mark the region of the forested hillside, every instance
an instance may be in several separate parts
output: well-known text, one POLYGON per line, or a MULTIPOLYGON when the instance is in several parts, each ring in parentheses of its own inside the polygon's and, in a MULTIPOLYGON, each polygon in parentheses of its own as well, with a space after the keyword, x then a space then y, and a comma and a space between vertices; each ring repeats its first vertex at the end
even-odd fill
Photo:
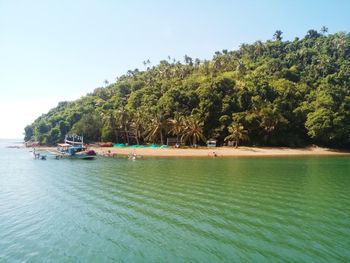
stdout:
POLYGON ((25 128, 25 140, 36 140, 43 144, 54 144, 63 139, 66 133, 71 132, 84 135, 87 141, 109 141, 123 143, 165 143, 167 137, 176 137, 183 140, 186 144, 201 144, 205 139, 214 138, 222 145, 229 140, 248 145, 299 146, 311 144, 346 148, 350 148, 350 34, 342 32, 328 35, 324 26, 321 31, 309 30, 303 39, 296 39, 292 41, 283 41, 281 31, 276 31, 272 39, 265 42, 257 41, 252 44, 242 44, 238 50, 231 51, 225 50, 216 52, 211 60, 194 59, 186 55, 183 62, 168 58, 153 66, 149 61, 145 61, 143 70, 131 70, 111 84, 106 83, 106 87, 97 88, 91 93, 73 102, 62 102, 46 114, 41 116, 25 128))

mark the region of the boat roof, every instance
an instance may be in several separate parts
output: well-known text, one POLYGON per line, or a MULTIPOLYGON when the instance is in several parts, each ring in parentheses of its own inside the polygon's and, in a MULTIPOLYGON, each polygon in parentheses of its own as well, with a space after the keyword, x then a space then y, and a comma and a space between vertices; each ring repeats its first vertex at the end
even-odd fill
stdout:
POLYGON ((67 143, 62 143, 60 144, 56 144, 60 147, 70 147, 71 145, 67 143))

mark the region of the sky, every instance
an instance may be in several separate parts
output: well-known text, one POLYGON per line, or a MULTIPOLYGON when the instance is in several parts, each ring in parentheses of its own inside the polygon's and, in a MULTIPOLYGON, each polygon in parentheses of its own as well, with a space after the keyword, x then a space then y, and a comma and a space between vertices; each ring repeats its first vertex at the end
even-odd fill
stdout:
POLYGON ((104 85, 104 79, 114 83, 116 78, 131 69, 144 69, 142 62, 149 59, 153 65, 169 56, 181 60, 186 54, 194 58, 207 59, 211 58, 215 51, 226 49, 230 50, 237 49, 240 44, 270 39, 276 30, 282 30, 284 39, 291 40, 297 37, 303 37, 310 28, 318 30, 323 26, 327 26, 330 34, 340 31, 349 31, 350 23, 348 16, 350 1, 346 0, 248 0, 244 1, 228 0, 137 0, 59 0, 0 0, 0 138, 23 138, 23 128, 61 101, 74 100, 104 85))

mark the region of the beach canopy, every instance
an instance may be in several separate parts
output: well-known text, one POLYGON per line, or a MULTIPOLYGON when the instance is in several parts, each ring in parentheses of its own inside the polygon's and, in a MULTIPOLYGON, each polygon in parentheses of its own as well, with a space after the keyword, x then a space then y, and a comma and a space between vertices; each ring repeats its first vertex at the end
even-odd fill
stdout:
POLYGON ((207 142, 207 147, 216 147, 217 140, 211 139, 210 138, 207 142))

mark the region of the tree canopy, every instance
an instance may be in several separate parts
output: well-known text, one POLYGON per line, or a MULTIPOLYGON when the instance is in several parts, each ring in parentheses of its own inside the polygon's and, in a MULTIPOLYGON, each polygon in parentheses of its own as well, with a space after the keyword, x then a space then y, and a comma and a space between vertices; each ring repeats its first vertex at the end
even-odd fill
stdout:
POLYGON ((229 51, 225 50, 215 52, 211 60, 202 60, 185 55, 183 63, 169 57, 153 67, 148 59, 144 62, 145 70, 134 69, 119 77, 115 83, 104 82, 104 87, 97 88, 91 93, 75 101, 59 103, 57 107, 42 115, 25 128, 25 140, 34 139, 43 144, 54 144, 63 139, 66 133, 73 132, 83 134, 88 141, 108 141, 130 143, 166 143, 166 137, 184 138, 187 143, 202 143, 205 138, 216 138, 220 145, 232 137, 238 137, 237 129, 244 132, 244 140, 240 139, 243 143, 254 145, 289 146, 303 146, 311 143, 325 146, 350 148, 350 34, 342 32, 327 35, 328 28, 322 27, 320 32, 312 29, 307 32, 304 38, 291 41, 282 41, 282 31, 278 30, 273 34, 272 39, 265 42, 257 41, 252 44, 242 44, 238 50, 229 51))

